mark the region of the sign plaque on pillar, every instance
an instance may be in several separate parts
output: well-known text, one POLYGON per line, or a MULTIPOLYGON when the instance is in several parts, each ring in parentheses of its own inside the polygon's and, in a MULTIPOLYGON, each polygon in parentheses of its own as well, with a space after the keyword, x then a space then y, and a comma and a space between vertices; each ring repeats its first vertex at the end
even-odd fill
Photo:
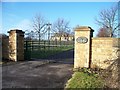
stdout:
POLYGON ((79 37, 75 40, 79 43, 80 43, 84 44, 88 42, 88 39, 85 37, 79 37))

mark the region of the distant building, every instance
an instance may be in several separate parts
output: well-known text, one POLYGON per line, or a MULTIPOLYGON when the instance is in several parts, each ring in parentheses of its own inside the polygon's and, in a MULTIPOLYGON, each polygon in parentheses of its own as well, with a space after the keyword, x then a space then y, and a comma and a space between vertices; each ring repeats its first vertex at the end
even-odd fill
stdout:
POLYGON ((61 41, 59 40, 64 41, 73 41, 74 39, 74 35, 70 34, 67 34, 65 33, 61 35, 59 33, 55 33, 52 37, 51 35, 51 40, 53 41, 57 40, 55 41, 61 41))

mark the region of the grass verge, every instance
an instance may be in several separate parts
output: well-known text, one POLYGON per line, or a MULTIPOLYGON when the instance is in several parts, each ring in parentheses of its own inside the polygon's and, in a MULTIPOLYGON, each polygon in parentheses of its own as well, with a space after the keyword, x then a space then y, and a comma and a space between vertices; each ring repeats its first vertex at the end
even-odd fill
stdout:
POLYGON ((65 89, 65 90, 69 89, 67 90, 73 90, 73 88, 86 89, 95 90, 93 89, 100 88, 104 88, 104 81, 100 78, 98 74, 92 73, 90 72, 92 71, 86 69, 81 71, 76 71, 73 75, 71 79, 67 82, 65 89))

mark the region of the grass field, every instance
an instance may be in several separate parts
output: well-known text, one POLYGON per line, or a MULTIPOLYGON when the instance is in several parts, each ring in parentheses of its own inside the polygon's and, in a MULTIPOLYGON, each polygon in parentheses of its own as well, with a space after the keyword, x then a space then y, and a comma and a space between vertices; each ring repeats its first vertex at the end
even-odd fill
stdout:
POLYGON ((74 48, 73 45, 69 45, 67 46, 63 46, 52 48, 40 49, 42 48, 35 50, 35 49, 31 51, 30 50, 25 53, 27 53, 27 57, 34 58, 39 58, 43 59, 49 57, 51 55, 52 55, 65 51, 69 50, 74 48))

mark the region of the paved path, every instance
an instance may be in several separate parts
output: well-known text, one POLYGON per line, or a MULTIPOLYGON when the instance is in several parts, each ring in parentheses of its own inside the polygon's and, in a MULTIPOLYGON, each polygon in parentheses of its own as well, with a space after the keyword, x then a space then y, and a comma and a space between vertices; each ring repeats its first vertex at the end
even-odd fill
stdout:
MULTIPOLYGON (((64 88, 65 84, 69 78, 71 78, 73 66, 73 64, 69 63, 64 63, 66 62, 73 61, 73 59, 69 59, 71 58, 67 59, 64 59, 68 61, 63 62, 63 59, 60 60, 62 61, 61 63, 59 58, 59 62, 52 62, 44 60, 28 61, 13 63, 6 65, 2 67, 2 84, 3 88, 64 88)), ((65 54, 70 52, 72 51, 67 51, 69 52, 65 52, 65 54)), ((55 59, 55 56, 54 57, 55 59)))

